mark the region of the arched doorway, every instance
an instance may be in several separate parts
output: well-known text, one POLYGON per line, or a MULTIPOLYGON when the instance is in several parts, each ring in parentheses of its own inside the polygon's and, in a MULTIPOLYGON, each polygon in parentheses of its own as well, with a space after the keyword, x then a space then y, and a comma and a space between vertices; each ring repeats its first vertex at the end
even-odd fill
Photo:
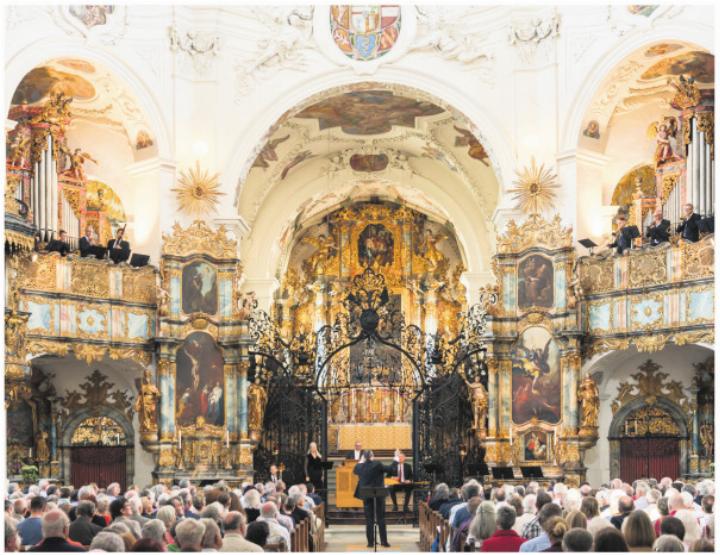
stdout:
POLYGON ((101 489, 114 482, 118 482, 124 492, 128 479, 127 467, 128 457, 127 449, 128 443, 125 429, 115 420, 108 416, 90 416, 85 418, 74 428, 70 441, 70 484, 85 484, 96 483, 101 489))
POLYGON ((627 405, 618 412, 613 420, 609 434, 611 463, 611 475, 620 477, 624 482, 631 483, 636 479, 654 477, 658 478, 668 476, 675 479, 686 473, 686 441, 688 437, 686 422, 678 408, 665 399, 657 399, 653 405, 647 405, 644 401, 638 400, 627 405))

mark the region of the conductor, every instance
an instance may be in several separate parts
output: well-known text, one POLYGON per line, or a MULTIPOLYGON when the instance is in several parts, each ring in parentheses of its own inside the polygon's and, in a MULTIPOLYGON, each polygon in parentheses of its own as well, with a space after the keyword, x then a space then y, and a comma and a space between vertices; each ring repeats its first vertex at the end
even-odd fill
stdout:
POLYGON ((360 494, 363 488, 383 488, 385 474, 390 472, 391 468, 375 460, 372 450, 366 450, 353 471, 359 478, 358 484, 355 491, 355 497, 363 500, 366 526, 367 547, 374 547, 374 527, 376 517, 378 522, 381 543, 382 547, 391 547, 388 542, 385 518, 385 496, 376 502, 375 498, 363 498, 360 494))

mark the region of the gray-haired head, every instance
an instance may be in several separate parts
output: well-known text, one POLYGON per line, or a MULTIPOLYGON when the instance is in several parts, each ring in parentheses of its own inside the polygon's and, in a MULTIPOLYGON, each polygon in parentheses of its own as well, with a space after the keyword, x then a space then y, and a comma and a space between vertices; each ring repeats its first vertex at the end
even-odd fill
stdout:
POLYGON ((144 538, 151 539, 160 543, 164 543, 164 538, 166 531, 165 524, 161 520, 153 519, 148 521, 142 526, 141 537, 144 538))
POLYGON ((100 531, 92 540, 89 550, 93 551, 97 550, 107 552, 125 552, 125 542, 118 534, 107 531, 100 531))
POLYGON ((176 527, 175 531, 177 540, 180 548, 184 551, 192 550, 194 549, 200 552, 203 537, 205 533, 205 525, 198 520, 188 518, 181 521, 176 527))
POLYGON ((41 523, 42 534, 43 538, 52 538, 57 537, 66 538, 69 530, 69 519, 65 512, 59 509, 55 509, 47 512, 43 515, 41 523))
POLYGON ((506 505, 502 505, 497 508, 496 513, 496 522, 498 527, 502 530, 510 530, 514 524, 516 519, 516 512, 514 508, 510 506, 506 505))
POLYGON ((655 552, 685 552, 684 544, 675 535, 663 534, 656 539, 653 545, 652 550, 655 552))
POLYGON ((238 511, 230 511, 226 516, 224 520, 224 529, 226 533, 232 532, 236 532, 244 535, 246 520, 244 514, 238 511))
POLYGON ((76 508, 76 515, 80 516, 92 518, 95 513, 95 504, 91 501, 85 500, 80 502, 79 502, 76 508))

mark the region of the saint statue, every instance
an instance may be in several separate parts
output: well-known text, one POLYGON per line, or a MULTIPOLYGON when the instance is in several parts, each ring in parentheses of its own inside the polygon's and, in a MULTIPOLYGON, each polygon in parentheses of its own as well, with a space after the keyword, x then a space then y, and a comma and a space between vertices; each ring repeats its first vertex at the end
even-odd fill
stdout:
POLYGON ((157 401, 160 396, 160 392, 153 382, 150 369, 145 369, 141 384, 138 388, 138 394, 134 405, 134 409, 138 414, 141 430, 143 432, 152 432, 157 430, 157 401))
POLYGON ((701 443, 705 451, 705 456, 709 458, 713 458, 714 438, 714 425, 708 422, 704 422, 699 429, 699 434, 701 443))
POLYGON ((254 432, 259 435, 262 430, 264 416, 264 412, 268 398, 265 388, 261 385, 259 376, 257 376, 255 382, 251 383, 248 389, 248 426, 251 432, 254 432))
POLYGON ((41 431, 36 438, 36 457, 38 462, 42 463, 46 463, 50 461, 50 452, 48 440, 48 431, 41 431))
POLYGON ((433 234, 431 230, 427 229, 422 244, 420 251, 426 263, 428 272, 434 274, 439 268, 441 264, 445 259, 444 254, 438 249, 437 244, 446 237, 440 234, 433 234))
POLYGON ((586 376, 582 381, 578 390, 578 397, 581 407, 582 413, 581 424, 581 428, 586 429, 597 429, 598 425, 599 405, 599 394, 597 386, 595 382, 590 376, 586 376))
POLYGON ((303 240, 304 243, 314 246, 316 250, 307 260, 308 274, 313 277, 324 273, 327 264, 335 255, 337 251, 337 247, 334 236, 322 234, 318 237, 306 236, 303 240))
POLYGON ((476 375, 473 382, 468 384, 472 404, 474 419, 473 429, 479 439, 485 439, 486 435, 485 421, 488 410, 488 394, 480 379, 479 375, 476 375))

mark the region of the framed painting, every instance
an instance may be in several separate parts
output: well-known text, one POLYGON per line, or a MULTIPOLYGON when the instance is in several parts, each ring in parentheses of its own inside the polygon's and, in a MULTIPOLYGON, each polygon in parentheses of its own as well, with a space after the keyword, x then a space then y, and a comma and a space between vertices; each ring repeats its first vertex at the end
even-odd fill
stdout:
POLYGON ((394 250, 394 240, 392 232, 386 228, 383 224, 368 224, 359 235, 358 240, 358 261, 361 267, 391 266, 393 264, 394 250))
POLYGON ((224 426, 225 419, 224 359, 220 348, 211 336, 203 332, 194 332, 188 336, 177 352, 176 363, 176 421, 181 426, 189 426, 195 424, 200 417, 207 423, 214 426, 224 426))
POLYGON ((521 261, 518 267, 518 305, 520 309, 524 309, 532 307, 540 307, 549 308, 553 306, 554 295, 553 278, 553 268, 551 260, 541 255, 531 255, 521 261))
POLYGON ((188 314, 200 312, 211 315, 217 314, 218 308, 217 272, 215 266, 203 261, 196 261, 186 265, 183 269, 182 274, 182 309, 184 313, 188 314))
POLYGON ((552 424, 559 423, 561 414, 561 384, 559 348, 548 330, 538 325, 528 328, 523 332, 514 349, 512 357, 512 416, 514 424, 522 424, 534 419, 552 424))
POLYGON ((549 433, 542 431, 533 431, 523 434, 523 460, 527 462, 545 462, 549 461, 550 445, 549 433))

